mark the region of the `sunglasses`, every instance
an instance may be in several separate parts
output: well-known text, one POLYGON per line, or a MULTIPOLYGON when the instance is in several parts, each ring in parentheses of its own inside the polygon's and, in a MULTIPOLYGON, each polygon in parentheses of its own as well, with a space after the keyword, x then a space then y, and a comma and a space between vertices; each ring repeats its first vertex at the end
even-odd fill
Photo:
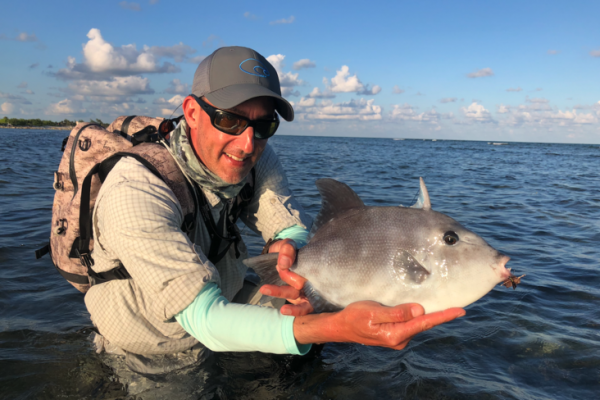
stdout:
POLYGON ((268 120, 251 120, 245 117, 226 111, 214 107, 208 104, 202 99, 194 95, 191 95, 201 107, 209 116, 214 127, 220 131, 230 135, 238 136, 242 134, 245 130, 249 126, 254 128, 254 139, 267 139, 274 135, 278 128, 280 121, 276 112, 274 119, 268 120))

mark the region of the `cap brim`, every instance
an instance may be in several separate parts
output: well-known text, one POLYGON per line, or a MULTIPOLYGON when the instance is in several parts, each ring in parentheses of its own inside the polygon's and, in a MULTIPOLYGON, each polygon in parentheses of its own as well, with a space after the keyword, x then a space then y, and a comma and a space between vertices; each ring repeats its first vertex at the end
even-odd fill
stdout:
POLYGON ((294 119, 294 111, 292 106, 286 99, 265 87, 254 84, 236 84, 205 94, 205 97, 216 107, 224 109, 232 108, 250 99, 258 97, 270 97, 275 99, 275 108, 282 117, 289 122, 294 119))

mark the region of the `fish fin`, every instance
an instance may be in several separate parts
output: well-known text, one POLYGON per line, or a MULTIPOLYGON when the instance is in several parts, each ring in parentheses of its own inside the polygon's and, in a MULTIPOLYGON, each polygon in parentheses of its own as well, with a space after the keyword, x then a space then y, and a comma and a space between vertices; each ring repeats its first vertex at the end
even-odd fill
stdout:
POLYGON ((413 282, 413 283, 420 284, 430 276, 430 272, 425 269, 411 254, 404 250, 400 250, 394 258, 393 265, 396 272, 401 279, 406 279, 413 282))
POLYGON ((348 185, 329 178, 316 180, 316 185, 321 195, 322 205, 318 214, 313 223, 310 234, 312 236, 315 232, 332 219, 352 209, 366 207, 360 198, 348 185))
POLYGON ((303 291, 316 313, 331 312, 339 311, 343 308, 327 301, 321 295, 314 287, 310 282, 306 282, 303 288, 303 291))
POLYGON ((420 177, 420 187, 419 194, 417 200, 415 204, 410 207, 413 208, 421 208, 424 210, 431 210, 431 204, 429 195, 424 181, 422 177, 420 177))
POLYGON ((282 281, 276 268, 278 257, 278 253, 270 253, 246 259, 243 262, 246 266, 253 269, 261 279, 262 283, 281 286, 282 285, 287 285, 282 281))

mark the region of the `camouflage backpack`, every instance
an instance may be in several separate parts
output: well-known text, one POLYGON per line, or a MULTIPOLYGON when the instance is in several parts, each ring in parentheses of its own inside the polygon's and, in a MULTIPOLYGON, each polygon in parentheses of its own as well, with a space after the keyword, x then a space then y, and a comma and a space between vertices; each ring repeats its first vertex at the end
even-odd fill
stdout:
POLYGON ((122 116, 113 121, 106 129, 95 123, 79 123, 64 140, 62 147, 63 154, 58 170, 54 175, 54 187, 56 191, 53 207, 50 243, 35 252, 37 259, 49 253, 58 272, 83 294, 93 285, 116 279, 131 279, 123 264, 109 271, 98 273, 91 268, 94 264, 91 254, 93 248, 92 225, 93 208, 100 188, 110 171, 122 157, 133 157, 166 183, 180 202, 184 217, 181 229, 194 241, 193 235, 198 211, 209 231, 212 244, 207 258, 215 264, 224 256, 233 243, 238 257, 237 245, 241 238, 236 222, 244 207, 251 202, 254 194, 254 168, 251 172, 250 178, 237 197, 229 200, 218 222, 214 221, 204 194, 196 185, 189 182, 165 146, 168 142, 168 136, 182 117, 172 119, 154 118, 139 116, 122 116))
POLYGON ((173 120, 138 116, 118 117, 107 129, 92 123, 79 123, 62 143, 63 154, 58 170, 54 174, 54 187, 56 191, 53 208, 51 235, 48 244, 36 252, 36 259, 49 252, 53 262, 59 273, 81 292, 86 292, 90 286, 90 276, 94 283, 100 283, 113 279, 126 279, 130 277, 126 270, 122 266, 103 273, 95 273, 90 267, 94 264, 90 254, 93 248, 92 227, 92 216, 94 204, 100 188, 108 173, 121 158, 126 156, 135 158, 166 183, 175 194, 181 205, 188 224, 194 222, 194 200, 188 186, 189 184, 173 158, 161 142, 174 128, 180 117, 173 120))

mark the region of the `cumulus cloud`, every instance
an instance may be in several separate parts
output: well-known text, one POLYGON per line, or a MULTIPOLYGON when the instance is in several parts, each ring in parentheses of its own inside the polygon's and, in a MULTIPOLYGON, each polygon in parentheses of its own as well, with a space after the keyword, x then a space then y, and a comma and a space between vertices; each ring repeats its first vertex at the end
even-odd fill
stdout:
POLYGON ((405 90, 401 89, 398 85, 394 85, 392 91, 393 94, 401 94, 405 92, 405 90))
POLYGON ((17 87, 17 88, 21 88, 24 89, 28 87, 28 83, 24 81, 20 83, 17 87))
POLYGON ((593 57, 600 57, 600 50, 591 50, 589 54, 593 57))
POLYGON ((318 98, 323 99, 330 98, 334 98, 336 95, 327 90, 323 92, 321 92, 319 88, 315 87, 308 96, 308 97, 313 98, 318 98))
POLYGON ((468 74, 467 73, 467 77, 472 78, 477 78, 482 77, 493 76, 494 74, 493 70, 490 68, 483 68, 468 74))
MULTIPOLYGON (((500 105, 497 112, 502 115, 503 118, 499 120, 499 124, 512 127, 527 126, 544 127, 548 128, 559 127, 577 127, 599 123, 600 111, 600 102, 591 106, 580 106, 580 109, 591 109, 591 113, 579 113, 576 108, 569 110, 562 110, 551 107, 547 102, 529 102, 529 104, 523 104, 516 106, 500 105)), ((547 99, 540 99, 545 101, 547 99)))
POLYGON ((153 94, 154 90, 150 87, 148 78, 144 78, 137 76, 132 76, 128 77, 116 77, 111 80, 101 81, 77 81, 69 83, 68 87, 60 90, 69 94, 89 96, 106 96, 110 97, 123 96, 128 97, 128 96, 144 94, 153 94))
POLYGON ((136 11, 136 12, 141 11, 141 8, 139 3, 123 1, 122 0, 119 4, 120 7, 127 10, 136 11))
POLYGON ((477 103, 478 102, 474 102, 467 107, 462 107, 461 110, 466 118, 471 121, 475 121, 485 123, 494 122, 490 112, 482 105, 477 103))
POLYGON ((179 79, 173 79, 173 80, 169 82, 169 85, 165 91, 166 93, 175 94, 187 94, 191 93, 191 89, 190 85, 186 83, 182 83, 179 79))
POLYGON ((447 97, 449 98, 444 98, 440 99, 440 103, 447 103, 456 102, 457 100, 457 98, 453 97, 447 97))
POLYGON ((305 85, 305 82, 299 78, 299 74, 290 72, 283 72, 285 55, 279 54, 271 55, 266 58, 273 66, 277 72, 282 90, 282 96, 298 96, 299 92, 293 89, 295 88, 293 87, 305 85))
POLYGON ((560 53, 560 51, 558 50, 551 50, 553 49, 549 50, 548 49, 547 54, 551 55, 555 55, 560 53))
POLYGON ((273 21, 270 22, 270 25, 286 24, 290 24, 294 22, 295 21, 295 17, 293 15, 286 19, 287 18, 285 18, 273 21))
POLYGON ((156 4, 160 1, 158 0, 149 0, 149 3, 152 5, 156 4))
POLYGON ((135 44, 124 45, 120 47, 116 47, 104 40, 99 29, 92 28, 87 35, 89 40, 83 47, 83 62, 78 64, 74 57, 68 57, 67 66, 52 75, 64 80, 83 79, 89 80, 93 79, 98 80, 105 79, 115 76, 127 76, 145 73, 168 73, 179 72, 180 68, 168 62, 159 63, 161 58, 172 58, 176 61, 182 61, 196 51, 190 47, 180 43, 171 47, 155 46, 144 46, 142 50, 138 50, 135 44))
POLYGON ((178 95, 174 95, 171 99, 159 98, 152 103, 156 105, 162 106, 161 111, 162 115, 166 115, 167 116, 172 114, 174 110, 182 104, 186 96, 178 95))
POLYGON ((512 87, 505 90, 508 92, 521 92, 522 90, 522 88, 521 87, 513 88, 512 87))
POLYGON ((407 103, 401 105, 394 105, 390 113, 390 118, 393 120, 401 120, 408 121, 427 122, 437 124, 442 119, 448 119, 453 118, 453 113, 448 113, 444 114, 437 112, 434 108, 426 112, 418 113, 415 107, 407 103))
POLYGON ((259 19, 258 16, 255 15, 249 12, 246 12, 243 14, 244 18, 251 20, 255 20, 259 19))
POLYGON ((357 100, 353 99, 347 102, 338 103, 334 103, 330 100, 323 100, 318 104, 314 98, 303 98, 299 103, 294 105, 296 115, 301 120, 322 120, 326 121, 345 120, 359 120, 363 121, 378 120, 382 118, 382 109, 379 105, 374 105, 374 99, 368 100, 363 99, 357 100))
POLYGON ((64 99, 56 103, 53 103, 49 106, 47 108, 45 112, 46 115, 70 115, 72 114, 86 112, 86 109, 81 107, 81 105, 76 101, 68 99, 64 99))
POLYGON ((336 76, 332 78, 330 82, 326 79, 324 79, 324 83, 327 87, 328 91, 336 93, 348 93, 353 92, 364 95, 375 95, 381 92, 381 87, 377 85, 370 87, 370 85, 364 85, 359 79, 356 74, 351 77, 348 66, 344 65, 340 70, 336 71, 336 76))
POLYGON ((311 59, 301 59, 293 64, 293 69, 296 70, 304 69, 309 68, 313 68, 317 67, 315 62, 310 60, 311 59))
POLYGON ((9 102, 5 102, 0 106, 0 110, 4 113, 9 114, 13 113, 15 109, 15 105, 9 102))
POLYGON ((29 67, 30 69, 34 69, 38 67, 39 65, 39 63, 33 63, 35 64, 31 64, 29 67))

